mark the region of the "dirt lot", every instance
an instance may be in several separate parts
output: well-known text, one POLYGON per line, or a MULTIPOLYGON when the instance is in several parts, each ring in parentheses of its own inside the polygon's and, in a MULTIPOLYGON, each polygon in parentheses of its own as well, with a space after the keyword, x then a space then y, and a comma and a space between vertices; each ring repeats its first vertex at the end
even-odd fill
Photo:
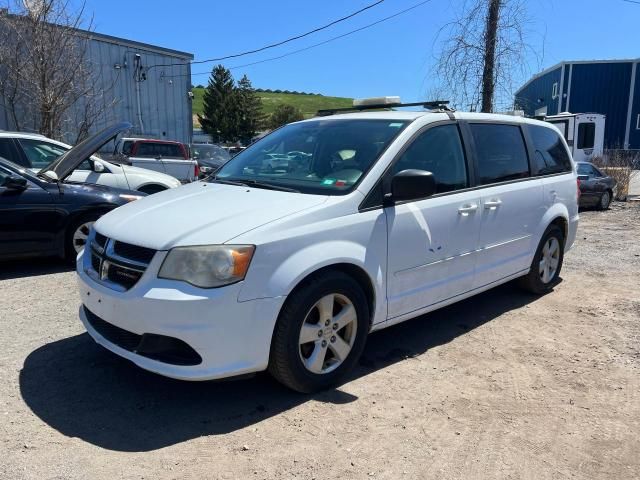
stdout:
POLYGON ((101 349, 83 332, 78 320, 74 273, 52 262, 0 266, 0 387, 0 479, 75 478, 320 478, 534 478, 632 479, 640 477, 640 205, 615 204, 609 212, 583 212, 577 247, 567 255, 561 284, 545 298, 529 297, 510 284, 427 316, 372 335, 360 367, 349 382, 338 389, 310 397, 289 392, 264 375, 242 381, 192 384, 168 380, 145 372, 101 349))

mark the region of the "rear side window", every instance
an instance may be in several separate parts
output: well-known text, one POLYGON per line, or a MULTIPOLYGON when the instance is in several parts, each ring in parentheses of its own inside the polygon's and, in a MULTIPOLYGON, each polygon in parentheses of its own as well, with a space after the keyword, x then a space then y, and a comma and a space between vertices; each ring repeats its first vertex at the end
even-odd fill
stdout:
POLYGON ((558 133, 551 129, 539 126, 529 125, 528 127, 533 143, 535 151, 534 158, 534 162, 536 169, 538 175, 544 175, 568 172, 572 170, 570 158, 568 153, 558 133))
POLYGON ((590 149, 594 147, 595 135, 595 123, 590 122, 588 123, 583 123, 579 124, 578 131, 578 142, 577 149, 590 149))
POLYGON ((146 143, 142 142, 138 145, 135 155, 141 157, 150 157, 157 158, 155 157, 172 158, 184 158, 183 152, 179 145, 175 144, 152 143, 150 142, 146 143))
POLYGON ((468 186, 465 158, 457 125, 444 125, 431 128, 419 136, 404 152, 392 169, 392 175, 404 170, 411 169, 425 170, 433 173, 437 184, 436 193, 442 193, 462 189, 468 186))
MULTIPOLYGON (((18 164, 22 164, 24 163, 17 152, 14 144, 12 139, 8 138, 0 138, 0 157, 18 164)), ((28 166, 27 164, 22 166, 28 166)))
POLYGON ((124 141, 123 143, 122 152, 124 155, 129 156, 131 155, 132 148, 134 143, 133 141, 124 141))
POLYGON ((477 167, 477 173, 480 185, 484 185, 530 177, 527 152, 522 134, 519 126, 515 125, 487 124, 472 124, 470 125, 476 149, 477 167))

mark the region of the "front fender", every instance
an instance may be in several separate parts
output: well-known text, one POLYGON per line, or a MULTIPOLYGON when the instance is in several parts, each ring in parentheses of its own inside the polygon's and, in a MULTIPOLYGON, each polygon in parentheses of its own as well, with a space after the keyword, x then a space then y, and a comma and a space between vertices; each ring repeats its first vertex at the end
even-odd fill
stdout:
POLYGON ((336 240, 317 243, 301 249, 287 257, 270 272, 262 266, 271 261, 278 256, 273 252, 255 252, 263 258, 256 258, 256 268, 246 280, 242 290, 239 295, 239 301, 247 301, 255 299, 285 296, 290 294, 297 285, 310 275, 319 270, 332 265, 347 264, 360 268, 368 277, 374 292, 374 303, 373 324, 386 320, 386 293, 384 289, 384 280, 386 273, 386 259, 382 257, 376 248, 368 248, 361 244, 353 242, 336 240))

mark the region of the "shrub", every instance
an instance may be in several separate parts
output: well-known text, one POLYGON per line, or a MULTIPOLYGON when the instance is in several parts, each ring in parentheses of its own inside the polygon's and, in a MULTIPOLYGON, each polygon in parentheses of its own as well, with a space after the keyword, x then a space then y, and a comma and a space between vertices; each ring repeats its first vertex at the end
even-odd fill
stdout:
POLYGON ((593 158, 592 163, 598 167, 606 174, 612 177, 617 183, 617 191, 616 200, 625 201, 627 197, 635 163, 640 161, 640 152, 620 149, 609 149, 604 151, 603 156, 593 158))

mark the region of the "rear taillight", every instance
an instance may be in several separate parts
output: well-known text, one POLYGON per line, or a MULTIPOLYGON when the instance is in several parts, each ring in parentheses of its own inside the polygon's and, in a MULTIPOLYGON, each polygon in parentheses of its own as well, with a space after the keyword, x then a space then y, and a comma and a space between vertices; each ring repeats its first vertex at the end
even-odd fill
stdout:
POLYGON ((196 162, 196 165, 194 167, 194 175, 196 179, 199 178, 200 174, 200 171, 199 166, 196 162))
POLYGON ((581 194, 580 185, 580 179, 577 179, 577 198, 579 199, 581 194))

